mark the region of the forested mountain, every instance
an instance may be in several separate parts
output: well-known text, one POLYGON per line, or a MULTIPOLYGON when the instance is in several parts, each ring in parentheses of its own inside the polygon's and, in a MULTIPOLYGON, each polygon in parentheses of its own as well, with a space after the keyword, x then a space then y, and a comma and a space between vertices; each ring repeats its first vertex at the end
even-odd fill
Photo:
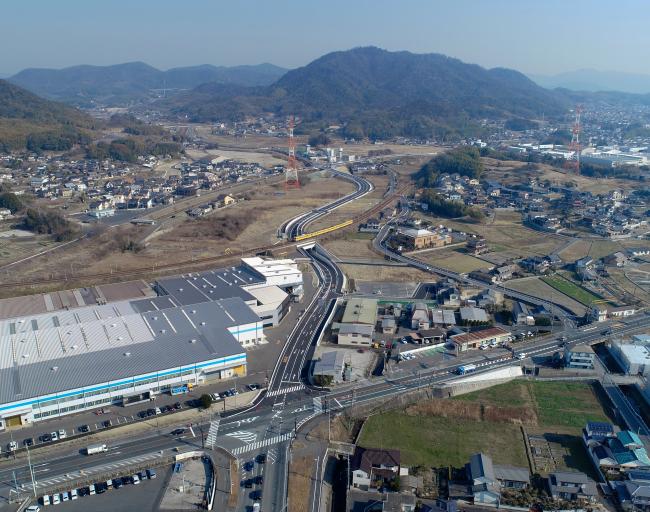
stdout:
POLYGON ((398 134, 417 136, 429 136, 448 131, 460 133, 476 127, 472 121, 483 118, 504 118, 514 116, 523 118, 552 117, 565 113, 568 103, 563 95, 540 87, 522 74, 512 70, 497 68, 490 70, 439 54, 415 54, 408 52, 390 52, 372 46, 327 54, 303 67, 289 71, 271 86, 250 88, 205 84, 171 99, 166 103, 172 111, 198 121, 209 121, 227 118, 236 119, 248 114, 271 112, 281 115, 297 114, 310 124, 344 123, 346 135, 383 137, 398 134))
POLYGON ((269 85, 278 79, 287 70, 270 64, 228 67, 207 65, 173 68, 164 72, 141 62, 133 62, 109 66, 97 66, 83 65, 60 69, 26 69, 11 77, 9 81, 47 98, 63 101, 80 106, 90 106, 95 104, 110 105, 125 105, 177 92, 183 89, 191 89, 203 83, 210 82, 248 86, 269 85))
POLYGON ((68 149, 78 142, 84 142, 88 140, 86 133, 94 127, 97 122, 93 119, 75 108, 60 103, 47 100, 4 80, 0 80, 0 151, 7 151, 26 147, 33 150, 40 150, 44 149, 61 150, 68 149))

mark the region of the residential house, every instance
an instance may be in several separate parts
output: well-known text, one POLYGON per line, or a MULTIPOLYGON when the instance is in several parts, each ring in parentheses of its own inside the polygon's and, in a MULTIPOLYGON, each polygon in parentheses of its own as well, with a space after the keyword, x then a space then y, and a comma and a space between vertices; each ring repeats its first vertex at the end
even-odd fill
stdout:
POLYGON ((554 472, 549 474, 547 481, 550 493, 555 500, 572 501, 591 503, 595 502, 597 497, 597 490, 595 482, 582 472, 577 472, 566 471, 562 472, 554 472))
POLYGON ((411 328, 415 330, 426 329, 430 328, 431 324, 429 314, 429 308, 425 303, 419 302, 414 304, 411 316, 411 328))
POLYGON ((359 488, 364 490, 381 487, 394 481, 400 474, 400 461, 401 459, 399 450, 384 449, 362 448, 357 446, 351 461, 352 481, 352 487, 359 488))
POLYGON ((487 253, 489 249, 484 238, 475 236, 467 239, 466 248, 467 252, 475 256, 487 253))
POLYGON ((515 301, 513 305, 512 316, 513 323, 517 325, 526 325, 530 326, 535 325, 535 320, 528 306, 524 303, 520 301, 515 301))
POLYGON ((319 379, 336 383, 343 382, 344 378, 345 364, 345 352, 338 350, 333 351, 323 352, 318 360, 314 364, 312 374, 315 379, 315 383, 319 379))

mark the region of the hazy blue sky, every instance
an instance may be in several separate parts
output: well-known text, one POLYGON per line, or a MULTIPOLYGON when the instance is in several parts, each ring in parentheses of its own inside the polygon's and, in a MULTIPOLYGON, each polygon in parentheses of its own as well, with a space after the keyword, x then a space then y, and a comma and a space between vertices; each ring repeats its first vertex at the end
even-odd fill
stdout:
POLYGON ((488 67, 505 66, 529 73, 549 74, 583 68, 650 73, 650 29, 650 2, 643 0, 341 0, 316 1, 299 0, 0 0, 0 73, 6 76, 26 67, 62 67, 78 64, 109 64, 140 60, 160 68, 208 63, 219 65, 251 64, 269 62, 288 67, 300 66, 325 53, 357 46, 374 45, 393 50, 409 50, 415 52, 439 52, 488 67))

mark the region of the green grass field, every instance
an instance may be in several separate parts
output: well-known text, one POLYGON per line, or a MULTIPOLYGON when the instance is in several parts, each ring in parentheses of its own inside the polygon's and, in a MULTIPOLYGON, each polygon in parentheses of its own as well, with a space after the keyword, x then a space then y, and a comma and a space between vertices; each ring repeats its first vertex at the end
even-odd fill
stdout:
POLYGON ((549 432, 572 434, 580 434, 581 429, 589 421, 609 421, 592 388, 589 384, 578 382, 559 382, 525 381, 519 380, 460 396, 455 399, 473 401, 496 406, 511 407, 529 407, 537 413, 539 427, 549 432))
POLYGON ((436 417, 410 416, 397 411, 370 417, 364 425, 358 445, 367 447, 400 449, 402 462, 406 466, 421 465, 439 467, 450 465, 460 467, 468 461, 470 455, 483 450, 493 457, 495 463, 526 466, 527 462, 521 429, 517 426, 510 424, 465 421, 436 417))
POLYGON ((602 300, 602 298, 595 295, 584 288, 558 275, 546 277, 541 278, 543 281, 562 293, 589 307, 596 302, 602 300))
MULTIPOLYGON (((400 449, 404 465, 422 465, 440 467, 450 465, 459 467, 466 463, 471 454, 482 451, 490 455, 497 464, 509 464, 526 467, 527 461, 522 433, 519 426, 512 423, 464 420, 434 416, 410 415, 397 410, 370 417, 364 425, 358 444, 365 447, 400 449)), ((526 427, 529 432, 555 434, 567 452, 565 464, 576 469, 589 470, 590 464, 579 437, 581 429, 589 421, 609 421, 591 386, 584 383, 550 382, 518 380, 457 397, 452 400, 472 401, 496 407, 518 407, 527 408, 538 417, 538 425, 526 427)))

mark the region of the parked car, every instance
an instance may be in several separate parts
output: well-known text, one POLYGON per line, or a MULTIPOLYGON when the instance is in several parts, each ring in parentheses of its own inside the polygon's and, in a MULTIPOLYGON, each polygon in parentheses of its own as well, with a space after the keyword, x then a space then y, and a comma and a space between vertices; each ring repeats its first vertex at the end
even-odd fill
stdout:
POLYGON ((147 469, 146 471, 149 479, 155 479, 156 477, 156 471, 153 469, 147 469))
POLYGON ((42 433, 41 438, 42 442, 50 442, 52 441, 52 437, 51 434, 47 433, 43 434, 42 433))
POLYGON ((110 420, 106 420, 101 424, 105 427, 103 428, 108 428, 112 426, 112 421, 110 420))
POLYGON ((260 389, 260 385, 256 383, 252 383, 247 386, 248 389, 252 391, 255 390, 260 389))
POLYGON ((176 402, 174 405, 174 409, 178 410, 182 409, 182 404, 180 402, 176 402))
POLYGON ((138 475, 136 474, 134 474, 131 479, 133 484, 136 485, 140 484, 140 479, 138 475))
POLYGON ((61 493, 61 501, 64 502, 69 501, 69 496, 67 492, 68 491, 65 491, 61 493))
POLYGON ((253 484, 253 479, 249 479, 251 478, 247 479, 246 479, 244 483, 244 487, 248 488, 252 488, 253 484))
POLYGON ((23 446, 30 447, 34 445, 34 439, 30 437, 23 440, 23 446))
POLYGON ((60 502, 60 495, 57 493, 52 495, 52 504, 55 505, 59 504, 60 502))
POLYGON ((115 489, 119 489, 123 484, 122 479, 120 478, 117 478, 113 479, 113 488, 115 489))
POLYGON ((72 489, 70 492, 70 496, 71 500, 75 500, 78 499, 78 492, 76 489, 72 489))
POLYGON ((89 425, 85 424, 78 427, 79 432, 84 433, 86 433, 90 431, 89 425))
POLYGON ((51 442, 58 441, 59 437, 58 438, 58 433, 55 431, 50 434, 51 442))
POLYGON ((266 461, 266 454, 264 453, 260 453, 256 458, 257 463, 262 464, 264 464, 266 461))
POLYGON ((17 447, 17 442, 13 440, 9 442, 7 446, 9 451, 12 452, 16 451, 17 447))
POLYGON ((519 360, 522 360, 526 358, 526 353, 522 353, 524 352, 517 354, 516 358, 519 360))
POLYGON ((173 435, 175 436, 183 434, 186 430, 185 428, 178 428, 171 431, 171 435, 173 435))
POLYGON ((58 435, 59 439, 65 439, 67 436, 65 429, 59 429, 58 431, 58 435))
POLYGON ((262 485, 264 481, 264 479, 263 475, 257 475, 255 478, 255 484, 260 485, 262 485))

